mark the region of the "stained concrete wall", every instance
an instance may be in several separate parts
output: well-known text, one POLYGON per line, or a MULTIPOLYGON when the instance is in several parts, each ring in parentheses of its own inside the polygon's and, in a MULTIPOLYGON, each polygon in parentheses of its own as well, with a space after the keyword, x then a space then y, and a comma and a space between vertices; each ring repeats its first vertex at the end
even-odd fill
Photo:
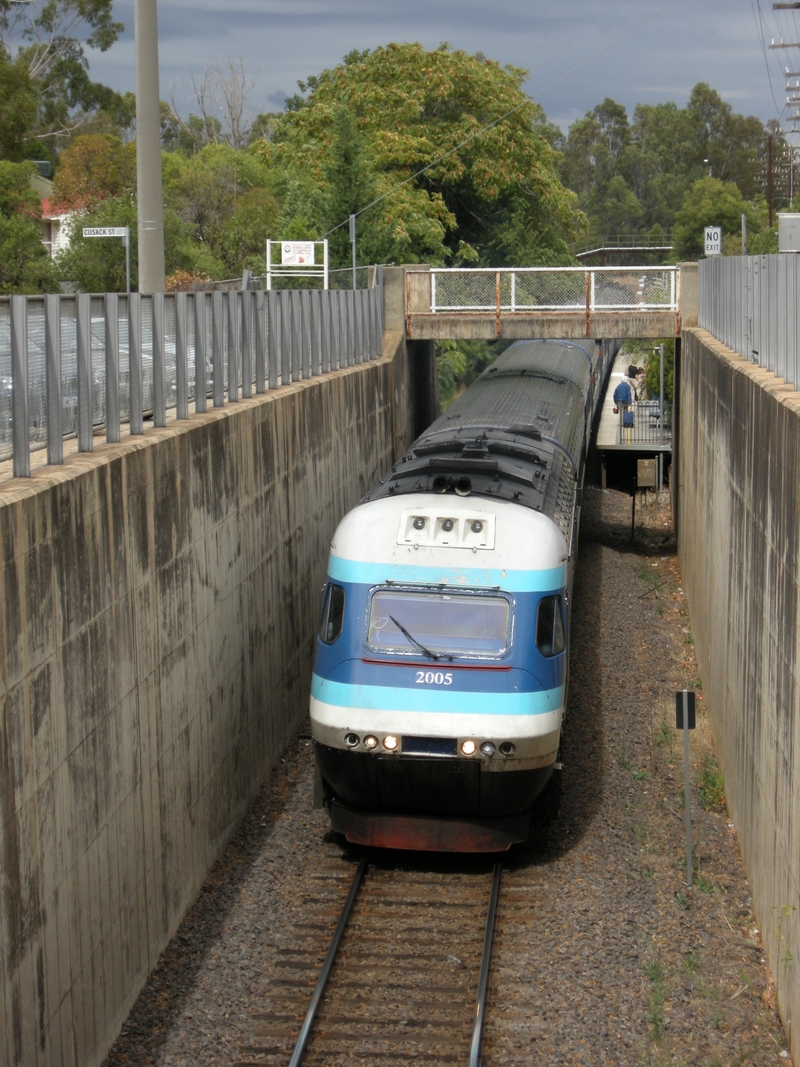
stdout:
POLYGON ((688 597, 695 643, 730 812, 736 827, 762 936, 776 984, 780 1008, 796 1062, 800 1056, 800 895, 800 635, 798 631, 798 588, 800 561, 800 395, 770 373, 747 363, 701 329, 684 332, 680 381, 679 548, 684 586, 688 597))
POLYGON ((101 1062, 146 978, 307 705, 312 642, 330 537, 337 521, 410 441, 416 417, 405 345, 398 332, 386 335, 383 359, 247 400, 91 453, 0 487, 0 690, 0 1065, 87 1067, 101 1062))

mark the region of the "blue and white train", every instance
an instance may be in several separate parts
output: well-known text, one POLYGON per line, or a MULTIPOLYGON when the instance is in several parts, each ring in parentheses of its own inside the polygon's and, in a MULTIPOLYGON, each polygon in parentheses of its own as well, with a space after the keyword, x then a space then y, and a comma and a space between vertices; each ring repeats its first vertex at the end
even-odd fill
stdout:
POLYGON ((575 560, 585 459, 594 419, 616 347, 608 342, 524 341, 513 344, 417 441, 392 469, 340 523, 333 537, 319 623, 311 697, 311 723, 317 774, 317 800, 329 808, 332 826, 353 842, 401 848, 492 852, 528 838, 532 816, 554 802, 566 692, 570 594, 575 560))

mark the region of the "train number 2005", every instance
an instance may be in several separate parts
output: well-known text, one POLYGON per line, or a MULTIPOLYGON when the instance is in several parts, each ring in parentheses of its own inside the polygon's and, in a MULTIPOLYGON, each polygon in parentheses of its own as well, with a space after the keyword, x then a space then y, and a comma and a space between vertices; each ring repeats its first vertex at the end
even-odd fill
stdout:
POLYGON ((420 670, 416 672, 415 684, 432 684, 449 686, 453 683, 453 672, 436 672, 430 671, 426 672, 420 670))

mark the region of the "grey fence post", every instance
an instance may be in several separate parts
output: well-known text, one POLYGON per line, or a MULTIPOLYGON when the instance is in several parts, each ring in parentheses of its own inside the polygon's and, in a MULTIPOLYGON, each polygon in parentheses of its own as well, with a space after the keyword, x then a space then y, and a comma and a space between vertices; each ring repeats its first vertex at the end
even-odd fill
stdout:
POLYGON ((104 300, 105 338, 105 405, 106 439, 107 443, 118 443, 120 439, 119 357, 119 299, 117 293, 106 293, 104 300))
POLYGON ((311 290, 304 290, 300 291, 302 314, 302 374, 304 381, 312 377, 312 323, 311 300, 312 294, 311 290))
POLYGON ((202 292, 194 292, 195 343, 195 411, 201 413, 206 412, 207 380, 206 333, 206 294, 202 292))
POLYGON ((165 358, 164 313, 164 293, 154 293, 151 298, 152 302, 152 342, 153 364, 153 425, 158 428, 166 426, 165 358))
POLYGON ((292 381, 297 382, 302 376, 302 346, 303 322, 301 292, 296 289, 289 292, 291 308, 291 369, 292 381))
POLYGON ((329 291, 325 291, 320 294, 320 339, 321 373, 328 373, 331 368, 331 350, 330 337, 331 307, 329 291))
POLYGON ((253 332, 252 316, 253 302, 253 292, 243 288, 241 294, 241 323, 242 371, 242 398, 250 398, 252 394, 253 364, 252 350, 253 332))
POLYGON ((13 477, 30 477, 30 439, 28 421, 28 360, 27 337, 27 298, 23 296, 11 296, 10 301, 12 399, 12 438, 13 456, 12 469, 13 477))
POLYGON ((228 402, 236 402, 239 398, 239 355, 241 348, 241 335, 239 330, 238 313, 238 303, 239 293, 235 290, 229 290, 227 303, 228 313, 227 319, 228 329, 228 402))
POLYGON ((341 318, 340 297, 340 293, 336 292, 331 294, 330 312, 331 332, 330 336, 331 354, 331 370, 338 370, 340 367, 340 354, 341 350, 340 341, 340 322, 341 318))
POLYGON ((281 383, 284 387, 292 381, 292 369, 293 365, 292 354, 292 314, 291 291, 285 290, 280 292, 280 325, 281 383))
POLYGON ((128 334, 129 352, 130 406, 129 426, 131 435, 141 435, 143 431, 143 396, 142 373, 141 340, 141 293, 131 293, 128 297, 129 330, 128 334))
POLYGON ((188 347, 187 324, 187 302, 188 298, 185 292, 174 293, 175 309, 176 337, 176 415, 177 419, 187 419, 189 415, 188 406, 188 347))
POLYGON ((224 367, 223 344, 223 295, 221 291, 214 290, 211 295, 212 315, 212 365, 213 403, 215 407, 222 407, 224 403, 224 367))
POLYGON ((60 328, 61 300, 59 295, 49 294, 44 297, 45 319, 46 386, 47 422, 47 460, 49 464, 63 464, 62 384, 61 365, 61 332, 60 328))
POLYGON ((321 348, 321 333, 320 329, 321 307, 324 292, 311 289, 310 294, 311 325, 310 329, 311 343, 311 370, 312 376, 320 376, 322 367, 321 348))
POLYGON ((93 423, 91 357, 91 297, 87 294, 78 294, 76 298, 77 369, 77 415, 78 447, 80 452, 93 452, 93 423))
POLYGON ((266 293, 267 316, 267 364, 269 389, 277 388, 279 373, 279 359, 280 353, 278 327, 278 311, 279 293, 273 290, 266 293))
POLYGON ((266 323, 266 294, 264 290, 256 290, 254 294, 254 307, 255 331, 254 335, 255 345, 255 365, 256 393, 263 394, 266 390, 266 368, 267 346, 266 323))
POLYGON ((353 366, 356 362, 356 339, 354 309, 355 297, 355 290, 348 290, 344 294, 346 306, 347 340, 347 366, 353 366))

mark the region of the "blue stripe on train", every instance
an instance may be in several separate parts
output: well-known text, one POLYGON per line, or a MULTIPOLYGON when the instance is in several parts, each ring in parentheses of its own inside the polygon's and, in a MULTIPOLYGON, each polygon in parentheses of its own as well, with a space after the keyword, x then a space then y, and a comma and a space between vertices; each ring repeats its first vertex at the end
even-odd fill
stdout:
POLYGON ((472 567, 433 567, 401 564, 379 563, 368 563, 343 559, 332 554, 329 559, 328 574, 333 581, 363 584, 370 586, 393 582, 424 583, 432 585, 444 584, 458 588, 499 588, 508 592, 540 592, 562 589, 566 582, 566 570, 565 566, 536 570, 512 570, 472 567))
POLYGON ((535 715, 556 711, 564 706, 564 687, 536 692, 493 694, 477 692, 454 692, 423 686, 413 689, 409 688, 343 684, 322 679, 315 674, 312 678, 312 697, 325 703, 344 708, 360 708, 384 711, 416 711, 434 713, 498 715, 535 715))

